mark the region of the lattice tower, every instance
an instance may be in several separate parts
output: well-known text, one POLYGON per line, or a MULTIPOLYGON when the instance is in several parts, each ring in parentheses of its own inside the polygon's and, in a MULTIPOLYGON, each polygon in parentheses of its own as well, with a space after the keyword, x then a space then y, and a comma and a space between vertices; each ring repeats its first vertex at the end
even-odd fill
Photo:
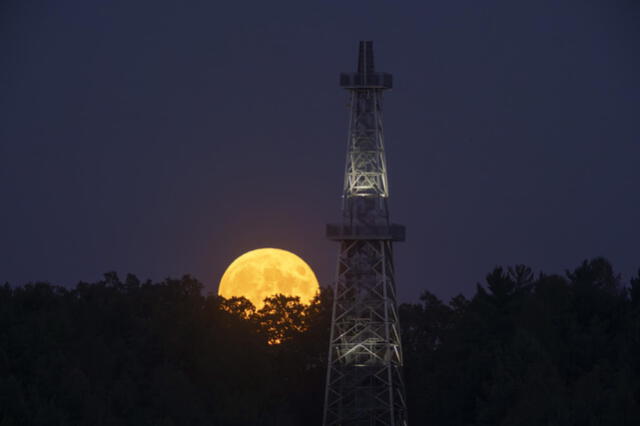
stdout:
POLYGON ((350 92, 350 121, 343 193, 342 223, 327 225, 327 238, 340 242, 334 296, 323 421, 323 426, 383 426, 407 426, 402 368, 403 362, 394 279, 393 242, 404 240, 404 227, 389 222, 388 203, 389 195, 382 118, 382 93, 392 87, 392 75, 387 73, 375 72, 372 41, 360 41, 357 72, 340 74, 340 85, 350 92))

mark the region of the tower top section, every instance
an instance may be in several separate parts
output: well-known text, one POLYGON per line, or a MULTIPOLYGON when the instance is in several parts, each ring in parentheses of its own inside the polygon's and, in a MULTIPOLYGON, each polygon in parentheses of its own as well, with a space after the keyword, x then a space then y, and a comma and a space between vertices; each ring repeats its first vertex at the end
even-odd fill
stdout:
POLYGON ((354 90, 361 89, 366 89, 383 90, 392 88, 392 75, 389 73, 375 72, 373 49, 373 41, 359 41, 359 49, 357 71, 354 73, 340 73, 340 86, 346 89, 354 90))

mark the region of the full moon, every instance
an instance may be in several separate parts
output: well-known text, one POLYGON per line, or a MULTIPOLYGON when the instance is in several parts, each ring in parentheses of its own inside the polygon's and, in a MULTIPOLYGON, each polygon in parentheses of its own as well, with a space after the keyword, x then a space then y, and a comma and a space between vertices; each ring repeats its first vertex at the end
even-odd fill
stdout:
POLYGON ((287 296, 298 296, 302 304, 309 304, 315 296, 319 289, 318 281, 313 271, 306 262, 296 255, 288 251, 274 248, 263 248, 250 251, 238 257, 228 266, 221 279, 219 286, 218 294, 226 298, 237 297, 245 297, 258 309, 264 307, 264 298, 279 294, 287 296))

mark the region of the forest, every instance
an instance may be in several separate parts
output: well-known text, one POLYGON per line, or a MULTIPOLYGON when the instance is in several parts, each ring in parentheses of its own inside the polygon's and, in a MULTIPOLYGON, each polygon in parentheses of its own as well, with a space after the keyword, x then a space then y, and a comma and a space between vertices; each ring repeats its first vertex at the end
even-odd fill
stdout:
MULTIPOLYGON (((283 295, 271 297, 259 311, 245 299, 226 299, 203 292, 203 285, 190 276, 154 282, 108 272, 101 281, 68 288, 42 283, 0 287, 0 426, 37 425, 171 426, 184 425, 319 425, 321 421, 332 294, 326 287, 309 307, 283 295)), ((640 425, 640 275, 625 283, 606 259, 595 257, 560 275, 541 274, 523 265, 493 269, 470 297, 458 296, 447 302, 425 290, 419 301, 400 305, 408 409, 410 425, 450 426, 511 425, 640 425)), ((427 274, 420 285, 430 288, 427 274)))

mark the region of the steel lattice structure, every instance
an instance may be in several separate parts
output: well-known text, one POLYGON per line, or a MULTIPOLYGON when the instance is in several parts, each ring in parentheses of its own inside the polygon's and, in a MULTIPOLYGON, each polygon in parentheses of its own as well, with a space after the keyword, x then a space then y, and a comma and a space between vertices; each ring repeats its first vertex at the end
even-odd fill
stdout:
POLYGON ((404 227, 389 222, 387 202, 389 196, 382 119, 382 91, 392 88, 392 75, 374 71, 372 42, 363 40, 360 44, 357 73, 341 73, 340 84, 350 92, 350 107, 351 113, 343 194, 342 223, 327 225, 327 238, 340 242, 334 297, 323 422, 323 426, 373 426, 384 425, 403 426, 407 425, 402 370, 403 363, 396 298, 392 242, 404 240, 404 227))

